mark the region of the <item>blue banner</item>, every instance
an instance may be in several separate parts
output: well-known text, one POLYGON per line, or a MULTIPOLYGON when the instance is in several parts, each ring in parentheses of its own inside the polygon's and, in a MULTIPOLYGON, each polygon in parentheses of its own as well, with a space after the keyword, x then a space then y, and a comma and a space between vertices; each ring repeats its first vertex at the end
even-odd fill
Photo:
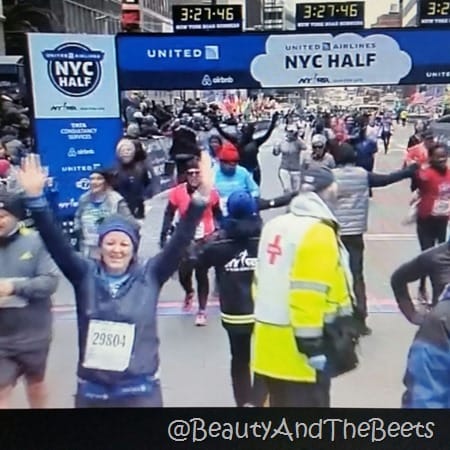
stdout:
POLYGON ((28 34, 28 39, 35 120, 35 134, 38 152, 49 169, 49 176, 54 178, 57 188, 59 212, 62 217, 71 217, 75 210, 79 196, 89 188, 89 173, 97 168, 110 166, 114 162, 116 144, 122 134, 122 123, 120 117, 120 108, 115 46, 114 36, 55 34, 28 34))
POLYGON ((286 34, 248 33, 216 36, 212 35, 185 36, 169 35, 117 35, 117 57, 120 89, 189 89, 282 88, 363 85, 428 84, 450 83, 450 30, 372 30, 342 33, 286 34))
POLYGON ((122 132, 122 122, 104 119, 35 119, 35 133, 40 138, 38 148, 43 164, 48 167, 50 176, 55 179, 58 189, 58 205, 61 216, 71 216, 78 204, 79 197, 89 189, 89 176, 92 171, 103 167, 109 168, 114 163, 115 155, 115 147, 122 132))

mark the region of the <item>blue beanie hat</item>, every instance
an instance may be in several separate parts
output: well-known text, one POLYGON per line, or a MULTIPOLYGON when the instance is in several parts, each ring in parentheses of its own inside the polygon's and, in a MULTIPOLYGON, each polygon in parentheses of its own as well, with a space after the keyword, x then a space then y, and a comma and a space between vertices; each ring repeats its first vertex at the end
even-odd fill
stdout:
POLYGON ((256 215, 257 211, 257 205, 256 201, 248 192, 244 191, 236 191, 231 194, 228 199, 227 203, 227 207, 228 213, 231 218, 239 219, 248 218, 256 215))
POLYGON ((99 241, 99 246, 103 239, 107 234, 111 232, 116 231, 122 232, 129 236, 132 242, 134 247, 134 251, 137 252, 139 246, 140 238, 139 228, 138 224, 131 221, 119 215, 115 214, 106 218, 100 225, 98 229, 99 241))

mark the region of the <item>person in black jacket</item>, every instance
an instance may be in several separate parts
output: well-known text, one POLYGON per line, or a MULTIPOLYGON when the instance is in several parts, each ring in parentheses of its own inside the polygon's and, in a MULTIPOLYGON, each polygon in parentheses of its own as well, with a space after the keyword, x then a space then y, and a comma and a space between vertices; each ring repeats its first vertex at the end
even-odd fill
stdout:
POLYGON ((255 125, 251 123, 244 126, 242 132, 242 136, 238 138, 225 132, 219 125, 217 117, 211 116, 214 126, 222 137, 237 147, 240 156, 240 160, 239 164, 248 170, 253 176, 255 182, 260 186, 261 184, 261 172, 258 160, 259 149, 270 137, 276 126, 279 115, 277 111, 272 117, 271 125, 264 135, 255 139, 253 137, 255 130, 255 125))
POLYGON ((173 137, 172 145, 169 151, 169 158, 174 161, 176 165, 177 175, 177 185, 186 181, 187 163, 195 157, 199 157, 201 151, 197 144, 197 138, 195 132, 191 129, 182 125, 180 126, 176 125, 172 132, 172 139, 173 137))
POLYGON ((260 394, 252 391, 250 363, 251 339, 254 323, 252 291, 251 291, 260 235, 262 228, 262 221, 257 212, 258 208, 256 200, 249 194, 243 191, 238 191, 230 195, 227 204, 229 215, 222 229, 214 240, 198 248, 195 257, 197 267, 208 268, 214 266, 218 272, 218 283, 222 324, 228 334, 231 352, 231 374, 234 396, 237 406, 244 406, 248 404, 262 404, 265 396, 264 390, 260 388, 260 394))
POLYGON ((121 139, 118 144, 116 149, 118 160, 117 167, 113 174, 113 179, 112 184, 114 189, 119 192, 126 201, 134 217, 138 219, 144 219, 145 215, 145 207, 144 202, 146 189, 149 187, 150 181, 145 165, 145 153, 139 144, 129 139, 121 139))
POLYGON ((419 144, 423 141, 423 133, 425 130, 425 125, 423 121, 419 120, 415 123, 414 128, 414 133, 411 137, 410 135, 408 142, 406 150, 407 149, 408 149, 415 146, 419 144))
POLYGON ((411 299, 408 289, 408 284, 419 280, 425 277, 429 277, 432 285, 432 305, 435 306, 438 302, 440 297, 446 286, 450 281, 450 242, 446 242, 423 252, 411 260, 403 264, 392 274, 391 281, 391 285, 396 300, 402 313, 413 324, 420 325, 423 321, 425 314, 421 311, 417 311, 411 299))

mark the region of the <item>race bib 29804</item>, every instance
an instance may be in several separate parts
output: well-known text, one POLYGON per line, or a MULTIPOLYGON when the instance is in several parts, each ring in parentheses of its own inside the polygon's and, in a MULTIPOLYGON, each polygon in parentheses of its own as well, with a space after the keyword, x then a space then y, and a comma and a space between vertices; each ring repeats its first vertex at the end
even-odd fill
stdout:
POLYGON ((128 367, 130 362, 135 336, 135 325, 126 323, 95 320, 90 320, 89 325, 83 367, 90 369, 114 371, 124 372, 128 367))

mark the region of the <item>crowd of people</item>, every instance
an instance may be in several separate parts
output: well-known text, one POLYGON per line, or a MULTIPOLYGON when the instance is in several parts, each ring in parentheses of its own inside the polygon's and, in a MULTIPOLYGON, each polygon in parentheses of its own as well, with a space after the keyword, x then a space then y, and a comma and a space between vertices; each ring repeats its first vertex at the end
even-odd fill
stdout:
POLYGON ((435 335, 433 325, 449 308, 436 304, 439 298, 447 299, 448 246, 445 242, 450 206, 450 173, 447 168, 447 149, 437 142, 423 123, 418 122, 406 148, 403 166, 388 175, 373 171, 376 152, 388 153, 394 126, 390 113, 381 110, 375 114, 289 112, 283 116, 274 111, 265 129, 257 131, 256 124, 239 117, 223 118, 218 108, 177 112, 149 105, 148 114, 131 110, 138 105, 131 103, 123 109, 129 121, 126 136, 117 143, 117 166, 97 169, 90 174, 90 190, 81 196, 75 218, 79 247, 72 248, 53 217, 47 194, 48 177, 36 154, 25 156, 15 177, 18 189, 0 191, 0 242, 9 259, 2 269, 0 288, 0 407, 7 408, 18 377, 25 377, 30 406, 38 408, 46 405, 45 369, 51 341, 51 296, 57 291, 59 269, 73 286, 77 313, 79 354, 75 408, 163 406, 159 375, 159 343, 156 324, 157 304, 162 287, 175 272, 184 291, 183 311, 190 311, 198 301, 194 325, 201 327, 208 324, 209 270, 213 268, 222 324, 229 337, 232 385, 236 406, 330 406, 331 380, 358 367, 357 344, 362 337, 370 334, 364 273, 364 243, 372 190, 409 179, 412 191, 410 222, 415 220, 421 249, 432 249, 398 269, 392 277, 393 292, 405 317, 421 328, 411 351, 407 366, 405 406, 433 407, 439 394, 428 377, 440 368, 433 365, 433 354, 448 334, 435 335), (142 130, 172 137, 170 156, 176 166, 176 184, 169 192, 160 230, 160 252, 143 262, 138 259, 146 187, 149 181, 145 152, 138 138, 142 130), (259 164, 259 151, 277 129, 285 135, 273 143, 272 154, 280 159, 278 174, 284 193, 276 198, 262 199, 260 187, 264 175, 259 164), (406 284, 422 278, 419 291, 420 306, 413 304, 406 284), (264 224, 261 215, 262 210, 287 207, 278 216, 264 224), (37 234, 22 226, 26 209, 31 215, 37 234), (425 277, 431 278, 433 291, 431 299, 426 288, 425 277), (417 374, 423 364, 428 365, 426 373, 417 374), (132 135, 133 125, 139 128, 139 135, 132 135))

